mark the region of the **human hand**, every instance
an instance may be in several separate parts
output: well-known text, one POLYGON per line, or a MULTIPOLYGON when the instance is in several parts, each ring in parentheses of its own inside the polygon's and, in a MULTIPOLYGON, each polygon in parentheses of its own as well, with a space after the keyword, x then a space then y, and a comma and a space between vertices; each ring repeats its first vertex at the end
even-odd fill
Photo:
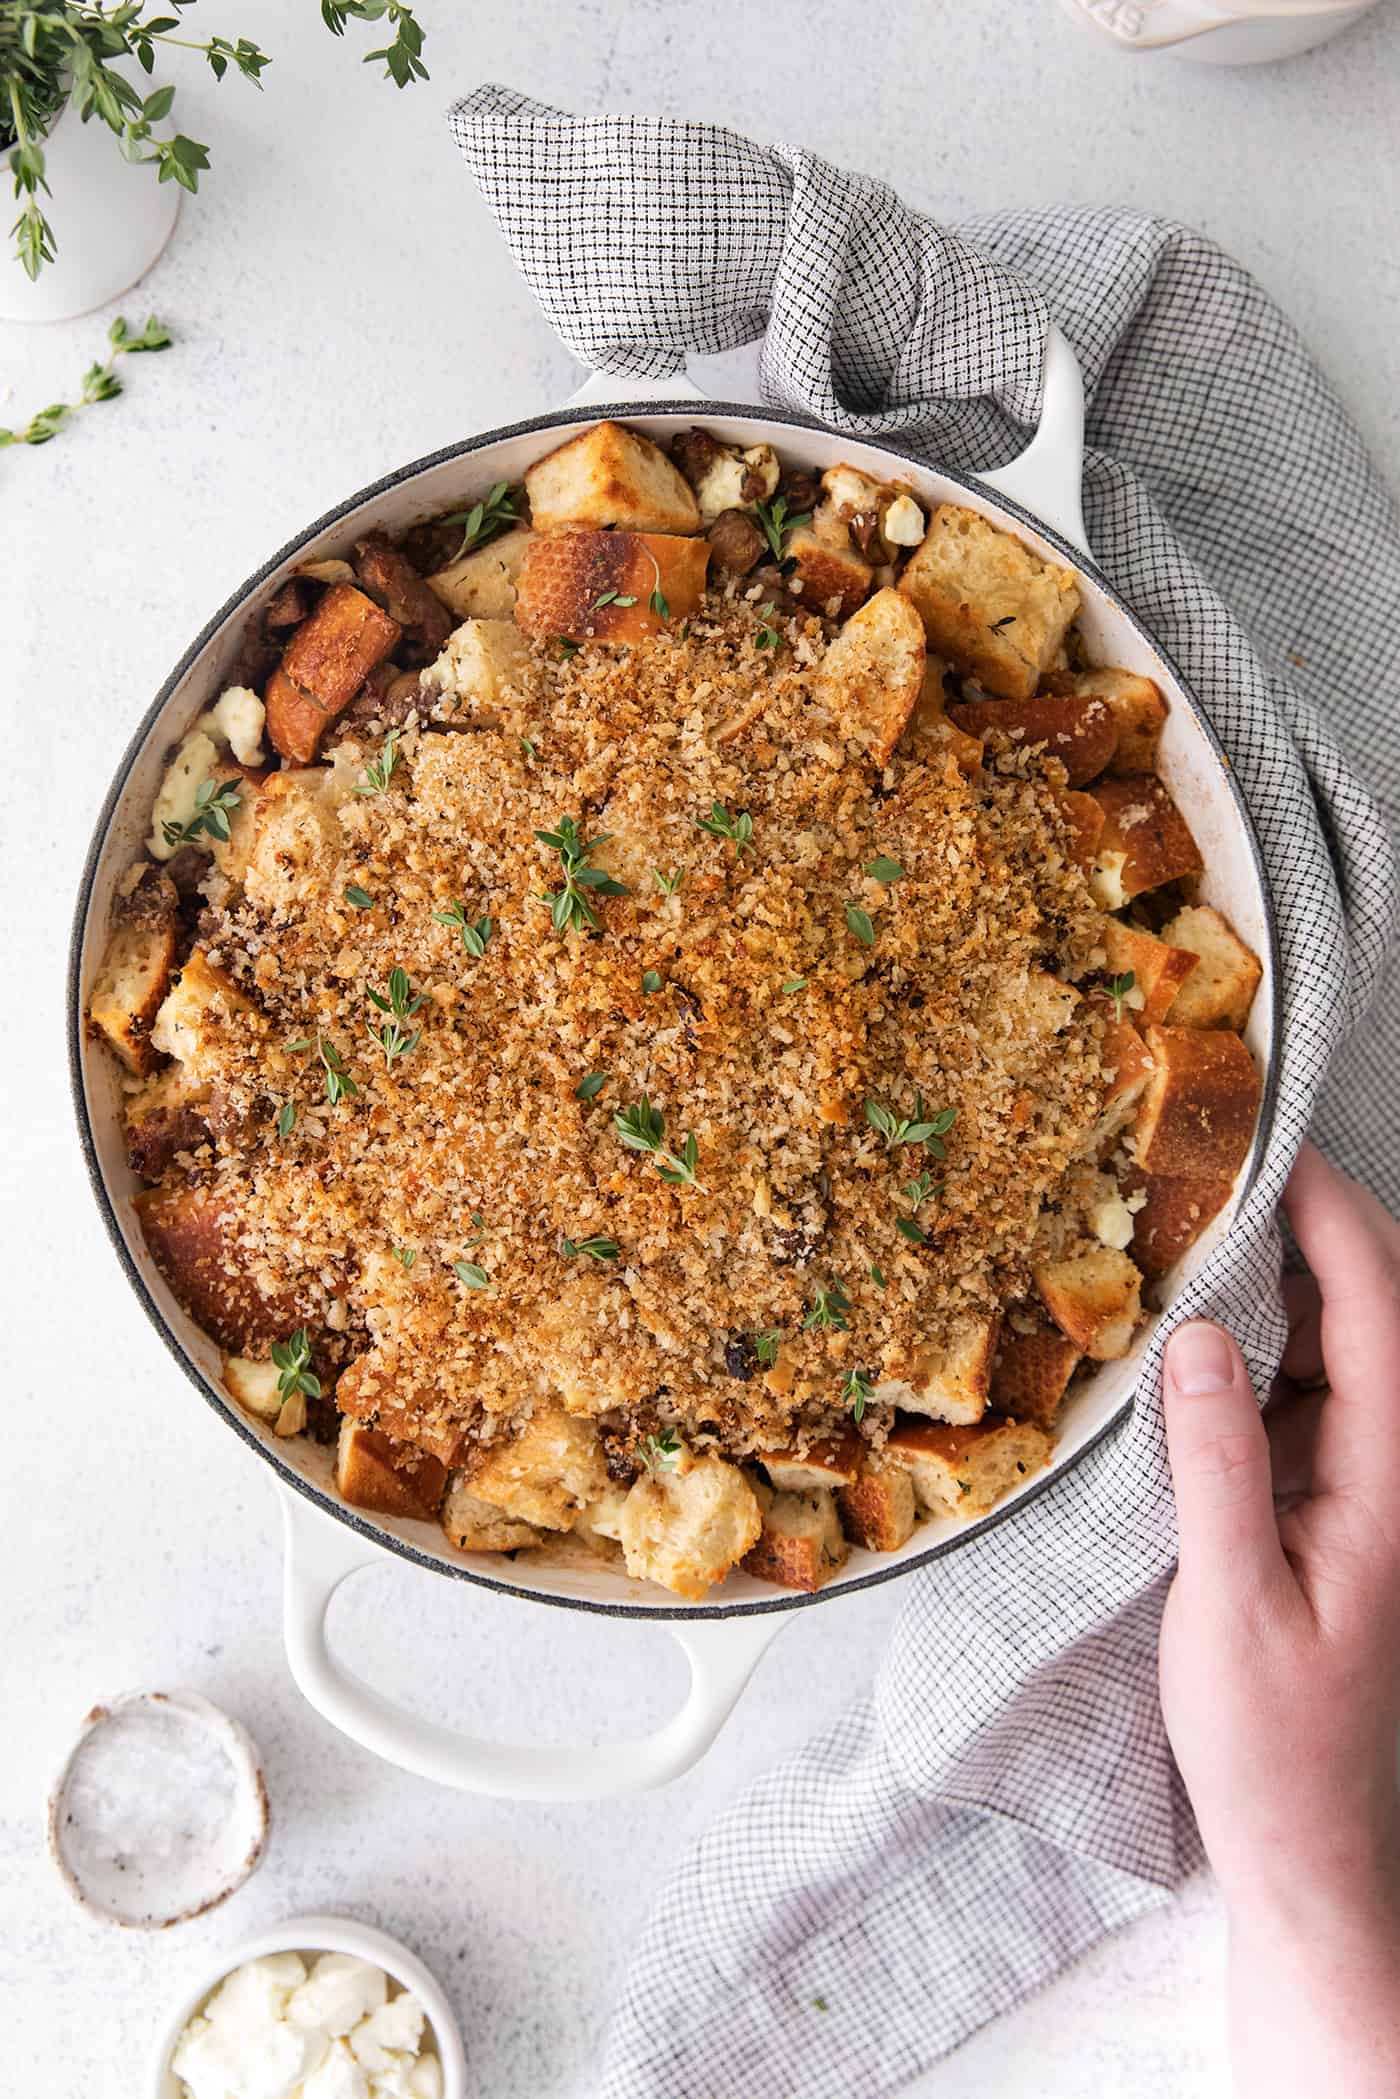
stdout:
POLYGON ((1165 1356, 1165 1415, 1179 1526, 1179 1564, 1164 1614, 1159 1662, 1166 1727, 1228 1908, 1232 1951, 1231 2005, 1239 2091, 1344 2093, 1351 2099, 1400 2093, 1400 1823, 1395 1776, 1400 1720, 1400 1228, 1371 1197, 1305 1147, 1283 1202, 1311 1276, 1292 1283, 1290 1337, 1267 1431, 1236 1343, 1218 1327, 1193 1321, 1173 1335, 1165 1356))

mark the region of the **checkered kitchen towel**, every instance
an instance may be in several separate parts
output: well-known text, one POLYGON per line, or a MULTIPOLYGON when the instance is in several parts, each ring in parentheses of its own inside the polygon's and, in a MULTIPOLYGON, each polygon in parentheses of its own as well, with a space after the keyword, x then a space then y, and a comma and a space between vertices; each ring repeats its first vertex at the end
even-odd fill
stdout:
MULTIPOLYGON (((625 117, 580 121, 490 86, 453 108, 453 131, 548 319, 585 364, 632 377, 680 375, 687 351, 716 352, 760 337, 764 396, 862 438, 889 434, 928 462, 973 471, 1014 455, 1037 421, 1046 322, 1052 313, 1078 352, 1090 397, 1084 505, 1096 559, 1199 693, 1230 754, 1262 837, 1279 918, 1285 1011, 1280 1108, 1263 1169, 1237 1229, 1167 1321, 1206 1312, 1233 1327, 1264 1390, 1283 1343, 1276 1203, 1305 1130, 1400 1210, 1400 982, 1379 983, 1396 916, 1396 869, 1386 831, 1400 809, 1400 522, 1344 413, 1288 325, 1239 266, 1192 232, 1130 211, 1036 210, 989 216, 952 235, 870 179, 709 126, 625 117)), ((894 2090, 1180 1882, 1201 1855, 1158 1712, 1154 1651, 1175 1536, 1159 1404, 1160 1327, 1132 1421, 1019 1516, 913 1580, 872 1698, 752 1790, 694 1847, 643 1934, 607 2048, 605 2099, 846 2099, 894 2090)))

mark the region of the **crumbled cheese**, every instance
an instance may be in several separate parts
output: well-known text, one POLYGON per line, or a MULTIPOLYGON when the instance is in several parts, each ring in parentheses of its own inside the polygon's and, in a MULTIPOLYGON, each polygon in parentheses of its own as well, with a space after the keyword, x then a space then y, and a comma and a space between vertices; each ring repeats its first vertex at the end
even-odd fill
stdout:
POLYGON ((277 1420, 283 1404, 279 1391, 280 1374, 276 1365, 269 1360, 258 1360, 234 1356, 225 1359, 223 1369, 224 1383, 240 1405, 264 1420, 277 1420))
POLYGON ((217 748, 211 737, 197 726, 181 742, 165 773, 153 807, 151 829, 146 850, 158 861, 170 860, 177 847, 166 838, 164 826, 183 827, 192 820, 196 812, 196 796, 199 788, 210 775, 217 761, 217 748))
POLYGON ((265 717, 264 703, 255 692, 244 686, 229 686, 220 696, 213 707, 200 717, 195 726, 225 744, 240 764, 254 766, 263 763, 262 740, 265 717))
POLYGON ((248 1962, 228 1976, 183 2031, 170 2063, 184 2099, 442 2099, 441 2066, 425 2035, 426 2016, 420 2002, 408 1992, 388 1996, 388 1979, 380 1968, 348 1955, 327 1952, 315 1960, 309 1973, 300 1955, 288 1952, 248 1962))
POLYGON ((926 524, 923 512, 915 501, 906 494, 900 494, 886 508, 881 521, 883 536, 891 546, 918 547, 925 536, 926 524))
POLYGON ((1127 856, 1119 850, 1101 853, 1090 872, 1090 888, 1095 900, 1106 910, 1114 911, 1124 908, 1130 900, 1123 885, 1123 873, 1127 856))
POLYGON ((767 500, 777 489, 780 471, 776 455, 769 445, 759 445, 741 453, 727 452, 714 460, 701 478, 696 494, 702 520, 708 523, 729 508, 752 509, 754 500, 767 500), (746 499, 743 492, 745 480, 755 475, 763 482, 759 497, 746 499))
POLYGON ((1128 1204, 1121 1195, 1115 1193, 1094 1205, 1088 1212, 1088 1224, 1094 1235, 1102 1245, 1118 1250, 1126 1250, 1133 1239, 1133 1216, 1128 1204))
POLYGON ((838 466, 827 471, 822 477, 822 486, 836 514, 847 523, 856 517, 878 515, 883 493, 881 485, 854 469, 846 466, 838 466))

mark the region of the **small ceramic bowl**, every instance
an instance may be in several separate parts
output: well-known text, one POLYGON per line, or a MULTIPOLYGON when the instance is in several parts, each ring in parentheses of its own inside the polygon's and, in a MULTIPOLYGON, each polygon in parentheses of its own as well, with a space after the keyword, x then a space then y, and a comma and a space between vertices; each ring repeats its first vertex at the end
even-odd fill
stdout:
POLYGON ((422 2003, 442 2068, 444 2099, 466 2099, 466 2064, 460 2028, 443 1988, 415 1954, 400 1942, 376 1928, 348 1918, 314 1915, 295 1918, 272 1930, 233 1945, 195 1979, 162 2025, 146 2090, 150 2099, 181 2099, 181 2087, 171 2069, 171 2060, 185 2027, 225 1977, 246 1962, 276 1953, 293 1952, 309 1956, 327 1952, 343 1953, 374 1964, 422 2003))

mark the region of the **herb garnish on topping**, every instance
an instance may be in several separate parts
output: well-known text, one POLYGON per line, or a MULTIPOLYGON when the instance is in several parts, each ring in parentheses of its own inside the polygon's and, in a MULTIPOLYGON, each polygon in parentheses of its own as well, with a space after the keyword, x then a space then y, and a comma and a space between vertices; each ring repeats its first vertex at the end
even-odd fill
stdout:
POLYGON ((462 1283, 470 1289, 485 1289, 489 1287, 489 1277, 484 1268, 475 1262, 459 1259, 451 1262, 451 1267, 462 1283))
POLYGON ((668 1428, 659 1435, 653 1433, 644 1438, 639 1453, 642 1462, 652 1474, 672 1471, 677 1467, 681 1453, 678 1436, 675 1428, 668 1428))
POLYGON ((313 1397, 321 1397, 322 1388, 319 1379, 310 1369, 311 1348, 306 1327, 299 1327, 288 1339, 272 1343, 270 1352, 272 1361, 279 1371, 278 1387, 279 1395, 284 1402, 299 1392, 313 1397))
POLYGON ((857 1368, 848 1373, 843 1385, 841 1396, 843 1401, 850 1406, 853 1421, 858 1425, 862 1420, 867 1403, 874 1395, 874 1383, 857 1368))
POLYGON ((297 1118, 297 1111, 295 1103, 289 1099, 282 1104, 276 1119, 276 1128, 278 1137, 283 1140, 288 1138, 295 1126, 297 1118))
POLYGON ((882 853, 864 866, 864 873, 883 884, 891 884, 903 878, 905 870, 899 862, 882 853))
POLYGON ((1111 978, 1108 987, 1109 994, 1114 1003, 1116 1019, 1121 1022, 1123 1018, 1124 1006, 1128 994, 1135 988, 1135 973, 1130 971, 1111 978))
POLYGON ((404 1025, 424 1004, 424 994, 412 994, 408 974, 399 965, 390 974, 385 993, 379 993, 366 984, 366 996, 376 1008, 390 1017, 377 1029, 371 1024, 366 1028, 370 1038, 383 1052, 388 1067, 398 1058, 409 1056, 421 1038, 421 1029, 410 1031, 404 1025))
POLYGON ((399 732, 393 729, 385 736, 380 759, 366 765, 364 780, 356 785, 354 791, 361 796, 373 796, 383 793, 387 788, 398 766, 400 755, 398 750, 399 732))
POLYGON ((491 917, 485 916, 473 923, 467 919, 464 904, 460 901, 454 901, 450 908, 432 913, 435 921, 453 928, 460 933, 463 945, 468 954, 478 959, 482 957, 495 929, 491 917))
POLYGON ((695 1171, 698 1149, 695 1137, 688 1134, 678 1150, 666 1145, 664 1117, 644 1093, 640 1102, 615 1112, 613 1122, 614 1131, 626 1148, 652 1154, 661 1177, 670 1184, 692 1186, 702 1193, 708 1193, 697 1180, 695 1171))
POLYGON ((844 906, 845 921, 848 929, 861 945, 871 949, 875 943, 875 928, 873 918, 863 908, 851 902, 847 902, 844 906))
POLYGON ((344 898, 354 909, 362 911, 374 908, 374 900, 370 894, 359 885, 346 884, 343 892, 344 898))
POLYGON ((560 891, 543 895, 540 900, 549 904, 554 931, 562 936, 570 928, 600 930, 600 922, 586 892, 602 896, 628 895, 627 887, 587 864, 590 855, 597 847, 610 841, 611 834, 600 834, 585 841, 574 818, 562 818, 554 831, 535 830, 535 837, 558 854, 565 884, 560 891))
POLYGON ((472 549, 485 545, 520 520, 508 482, 498 482, 491 487, 487 495, 468 510, 447 515, 440 520, 443 525, 462 525, 464 529, 462 541, 452 559, 459 560, 472 549))
POLYGON ((772 1367, 776 1362, 778 1351, 782 1338, 782 1331, 779 1327, 756 1333, 751 1336, 756 1359, 761 1366, 772 1367))
POLYGON ((827 1286, 817 1286, 811 1306, 803 1322, 803 1331, 847 1330, 850 1301, 841 1283, 836 1281, 827 1286))
POLYGON ((161 824, 165 843, 173 848, 195 841, 203 832, 224 843, 230 839, 229 817, 240 806, 241 796, 235 781, 219 782, 212 778, 201 783, 195 794, 195 812, 188 822, 181 824, 166 820, 161 824))
POLYGON ((602 1261, 612 1261, 619 1258, 620 1248, 617 1241, 603 1235, 591 1235, 578 1241, 562 1235, 561 1245, 564 1255, 571 1258, 582 1255, 602 1261))
POLYGON ((756 520, 763 533, 775 562, 781 563, 784 557, 787 540, 792 531, 809 523, 811 518, 811 512, 789 513, 786 498, 780 494, 770 503, 759 501, 755 506, 756 520))
POLYGON ((865 1121, 883 1138, 888 1149, 913 1144, 924 1144, 936 1158, 946 1158, 946 1150, 941 1140, 955 1123, 957 1111, 953 1109, 941 1110, 931 1117, 926 1116, 921 1091, 916 1090, 914 1116, 910 1118, 899 1117, 877 1100, 867 1099, 864 1104, 865 1121))
POLYGON ((695 825, 716 837, 730 842, 736 847, 736 860, 751 843, 753 827, 751 813, 744 811, 732 814, 721 801, 714 801, 709 816, 695 819, 695 825))

